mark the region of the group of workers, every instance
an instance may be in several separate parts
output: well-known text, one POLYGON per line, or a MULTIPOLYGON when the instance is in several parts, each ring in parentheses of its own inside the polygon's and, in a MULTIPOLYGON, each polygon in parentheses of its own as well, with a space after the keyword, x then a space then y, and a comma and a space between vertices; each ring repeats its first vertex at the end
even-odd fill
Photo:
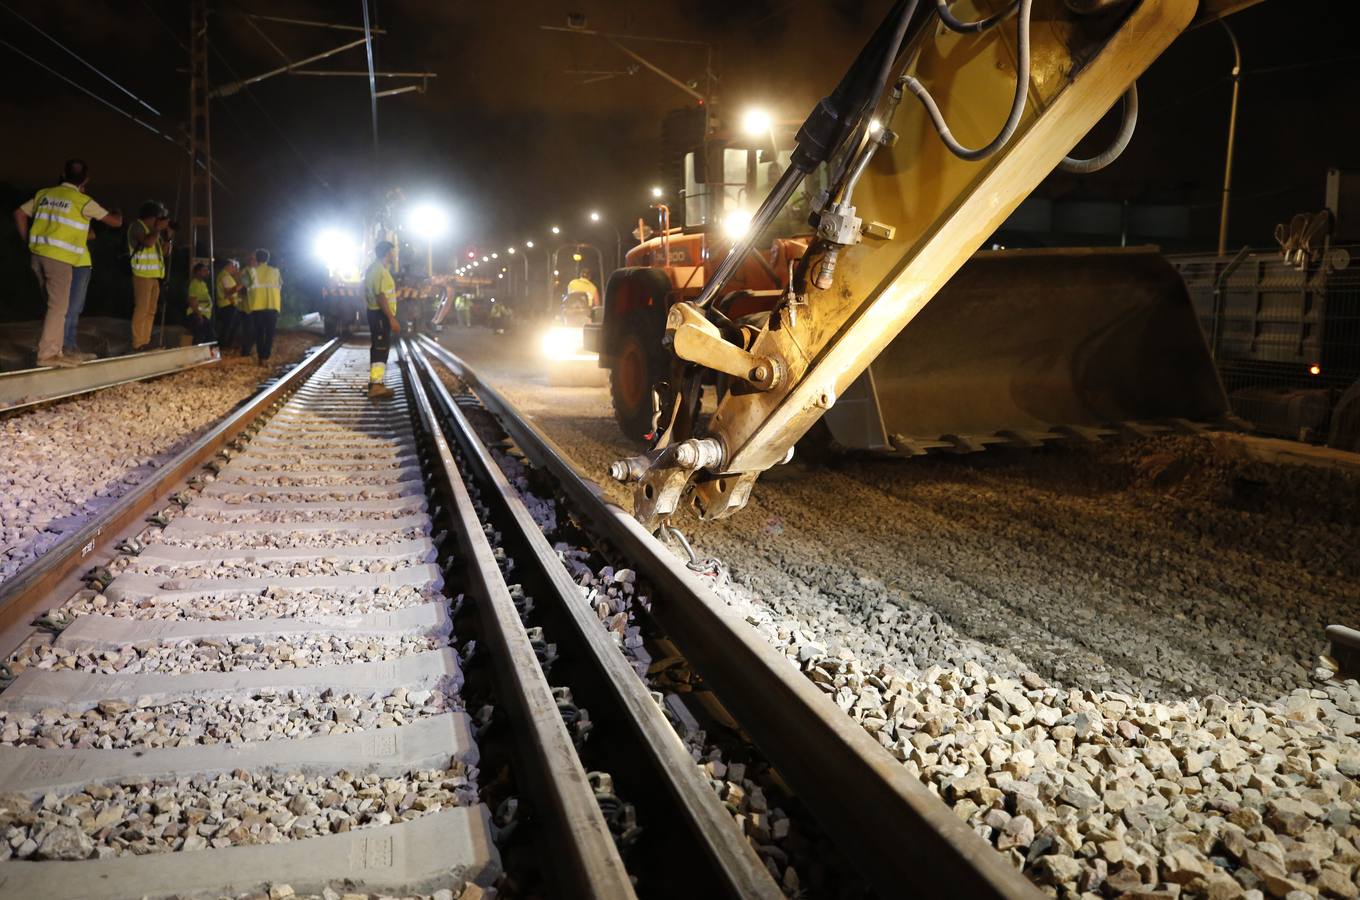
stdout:
POLYGON ((196 262, 191 273, 185 322, 196 344, 216 339, 221 348, 230 348, 239 341, 241 356, 257 355, 261 365, 267 364, 271 356, 282 300, 282 278, 280 270, 270 264, 270 251, 263 248, 255 250, 244 269, 236 259, 224 259, 215 281, 215 306, 213 289, 208 285, 212 270, 207 262, 196 262))
MULTIPOLYGON (((31 253, 31 265, 46 299, 46 309, 36 349, 38 367, 74 367, 97 356, 80 350, 77 341, 77 323, 84 306, 93 266, 88 244, 91 223, 96 221, 113 228, 121 228, 125 219, 120 211, 106 209, 86 193, 91 179, 88 164, 79 158, 64 163, 60 184, 42 189, 13 212, 16 229, 31 253)), ((216 278, 216 308, 209 283, 211 268, 207 262, 194 263, 189 284, 187 326, 196 343, 216 339, 223 348, 230 346, 240 335, 242 356, 257 352, 262 365, 270 358, 282 297, 282 282, 279 270, 269 264, 269 250, 256 250, 244 271, 236 260, 227 260, 216 278)), ((175 226, 165 205, 147 200, 127 229, 127 254, 132 275, 133 301, 131 351, 142 352, 150 347, 160 293, 173 243, 175 226)))

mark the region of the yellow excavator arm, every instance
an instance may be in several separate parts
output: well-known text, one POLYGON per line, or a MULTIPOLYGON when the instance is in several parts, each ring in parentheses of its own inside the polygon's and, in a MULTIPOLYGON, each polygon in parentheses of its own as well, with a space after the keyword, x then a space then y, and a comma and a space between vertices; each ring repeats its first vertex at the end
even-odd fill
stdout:
POLYGON ((658 405, 658 438, 649 454, 614 464, 613 477, 634 484, 635 515, 647 526, 658 527, 684 502, 706 519, 728 515, 744 506, 759 473, 790 458, 795 443, 829 409, 1034 189, 1060 165, 1088 171, 1106 161, 1069 160, 1074 147, 1123 98, 1128 135, 1136 111, 1135 80, 1192 24, 1252 5, 1246 0, 901 0, 836 91, 821 103, 800 132, 793 165, 756 213, 751 237, 728 255, 733 268, 750 250, 762 223, 771 220, 808 171, 825 164, 829 188, 813 212, 815 237, 768 320, 758 326, 729 322, 720 310, 725 265, 697 299, 673 305, 667 323, 667 345, 689 370, 691 383, 674 386, 674 402, 658 405), (695 415, 696 379, 716 370, 732 384, 706 424, 695 415))

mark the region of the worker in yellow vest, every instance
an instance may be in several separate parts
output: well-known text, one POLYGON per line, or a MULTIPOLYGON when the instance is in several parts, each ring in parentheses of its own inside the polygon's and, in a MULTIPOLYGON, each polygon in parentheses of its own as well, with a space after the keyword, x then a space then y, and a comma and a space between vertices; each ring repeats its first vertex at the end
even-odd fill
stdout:
POLYGON ((245 306, 249 314, 249 323, 243 355, 251 356, 252 350, 258 351, 260 365, 266 365, 271 355, 277 322, 281 309, 281 294, 282 282, 280 270, 269 265, 270 253, 267 249, 256 249, 253 255, 253 264, 246 269, 243 279, 245 295, 245 306))
POLYGON ((70 367, 80 364, 79 358, 63 353, 63 341, 75 267, 87 261, 90 222, 97 221, 115 228, 122 225, 122 215, 116 210, 107 210, 84 193, 89 181, 88 166, 83 160, 71 159, 64 164, 61 184, 40 190, 28 201, 13 212, 16 229, 29 248, 32 268, 47 299, 47 307, 37 347, 37 365, 70 367))
POLYGON ((244 289, 241 283, 241 271, 239 262, 235 259, 226 259, 223 264, 216 279, 216 316, 217 338, 219 347, 224 350, 232 345, 236 339, 244 312, 238 308, 243 301, 244 289))
POLYGON ((383 241, 375 246, 375 260, 369 265, 364 278, 364 290, 371 341, 370 358, 370 373, 368 394, 371 399, 391 399, 395 394, 383 383, 392 334, 400 334, 400 325, 396 315, 396 287, 391 271, 395 258, 395 248, 391 242, 383 241))
POLYGON ((132 351, 137 352, 148 349, 151 340, 161 283, 166 274, 165 261, 170 252, 171 232, 169 213, 164 205, 156 201, 146 201, 139 210, 138 218, 128 227, 127 241, 132 276, 134 303, 131 328, 132 336, 132 351))
POLYGON ((209 265, 205 262, 197 262, 193 267, 187 291, 186 326, 195 344, 212 342, 214 338, 212 323, 213 301, 208 283, 211 273, 209 265))

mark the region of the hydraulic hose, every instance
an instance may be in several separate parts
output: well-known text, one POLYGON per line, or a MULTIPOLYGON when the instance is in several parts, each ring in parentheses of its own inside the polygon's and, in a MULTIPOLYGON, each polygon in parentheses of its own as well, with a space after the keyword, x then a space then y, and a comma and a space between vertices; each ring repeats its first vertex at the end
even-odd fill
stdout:
POLYGON ((961 33, 980 33, 988 30, 1003 21, 1016 11, 1020 0, 1015 0, 1002 10, 975 22, 964 22, 955 18, 949 8, 949 0, 936 0, 937 12, 942 23, 951 30, 961 33))
POLYGON ((1108 149, 1095 157, 1084 159, 1065 157, 1058 167, 1062 171, 1080 175, 1088 174, 1101 170, 1119 158, 1128 146, 1135 131, 1138 117, 1138 96, 1136 82, 1123 96, 1123 110, 1120 128, 1114 140, 1108 149))
MULTIPOLYGON (((976 149, 965 147, 954 138, 935 101, 925 86, 912 75, 905 79, 906 87, 920 100, 945 146, 957 157, 971 161, 978 161, 989 157, 1006 145, 1018 128, 1025 109, 1031 68, 1030 39, 1030 18, 1033 0, 1018 0, 1015 7, 1017 18, 1017 84, 1009 116, 999 133, 986 145, 976 149)), ((937 10, 943 8, 943 0, 937 0, 937 10)), ((1009 15, 1009 8, 1004 14, 1009 15)))
POLYGON ((746 234, 736 241, 700 294, 692 303, 700 309, 709 306, 744 260, 757 238, 773 221, 809 173, 828 158, 850 135, 857 134, 859 124, 882 95, 904 43, 919 0, 898 0, 890 17, 884 21, 831 95, 822 100, 799 132, 799 142, 788 168, 754 214, 746 234))

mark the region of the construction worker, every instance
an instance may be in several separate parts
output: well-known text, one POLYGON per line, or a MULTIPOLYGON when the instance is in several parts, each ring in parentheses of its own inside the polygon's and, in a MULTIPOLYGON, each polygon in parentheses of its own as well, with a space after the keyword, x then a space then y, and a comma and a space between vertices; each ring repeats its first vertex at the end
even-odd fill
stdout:
POLYGON ((246 269, 243 280, 246 298, 245 305, 249 313, 249 325, 243 355, 250 356, 253 349, 258 352, 260 365, 266 365, 271 355, 277 321, 281 308, 281 294, 282 282, 280 270, 269 265, 270 251, 261 247, 253 253, 253 264, 246 269))
POLYGON ((598 289, 591 278, 591 270, 587 268, 581 268, 577 277, 569 281, 566 292, 568 296, 574 293, 584 294, 589 300, 590 307, 599 306, 599 296, 598 289))
POLYGON ((455 320, 462 328, 469 328, 471 325, 471 306, 469 297, 465 294, 459 293, 454 296, 454 306, 455 320))
POLYGON ((209 265, 205 262, 194 263, 187 291, 186 326, 195 344, 208 343, 214 340, 212 321, 213 301, 208 283, 211 273, 209 265))
POLYGON ((244 289, 241 283, 240 263, 235 259, 226 259, 216 279, 216 294, 217 338, 219 347, 224 349, 232 345, 236 338, 243 313, 238 307, 244 289))
POLYGON ((383 241, 374 247, 375 258, 366 271, 364 279, 364 290, 371 341, 369 386, 368 393, 370 399, 390 399, 395 393, 383 383, 392 334, 400 334, 401 328, 396 316, 396 289, 391 269, 395 263, 395 247, 391 242, 383 241))
POLYGON ((112 227, 122 226, 122 214, 116 210, 107 210, 84 193, 89 181, 88 165, 82 160, 72 158, 64 164, 61 184, 37 191, 36 195, 13 212, 16 229, 29 248, 32 268, 46 297, 47 307, 36 352, 38 366, 79 366, 80 360, 62 352, 75 268, 88 258, 88 241, 90 221, 98 221, 112 227))
POLYGON ((146 350, 150 344, 162 279, 166 276, 165 260, 170 252, 170 223, 168 209, 158 201, 146 201, 139 210, 138 218, 128 227, 127 241, 132 276, 134 303, 131 328, 133 353, 146 350))

